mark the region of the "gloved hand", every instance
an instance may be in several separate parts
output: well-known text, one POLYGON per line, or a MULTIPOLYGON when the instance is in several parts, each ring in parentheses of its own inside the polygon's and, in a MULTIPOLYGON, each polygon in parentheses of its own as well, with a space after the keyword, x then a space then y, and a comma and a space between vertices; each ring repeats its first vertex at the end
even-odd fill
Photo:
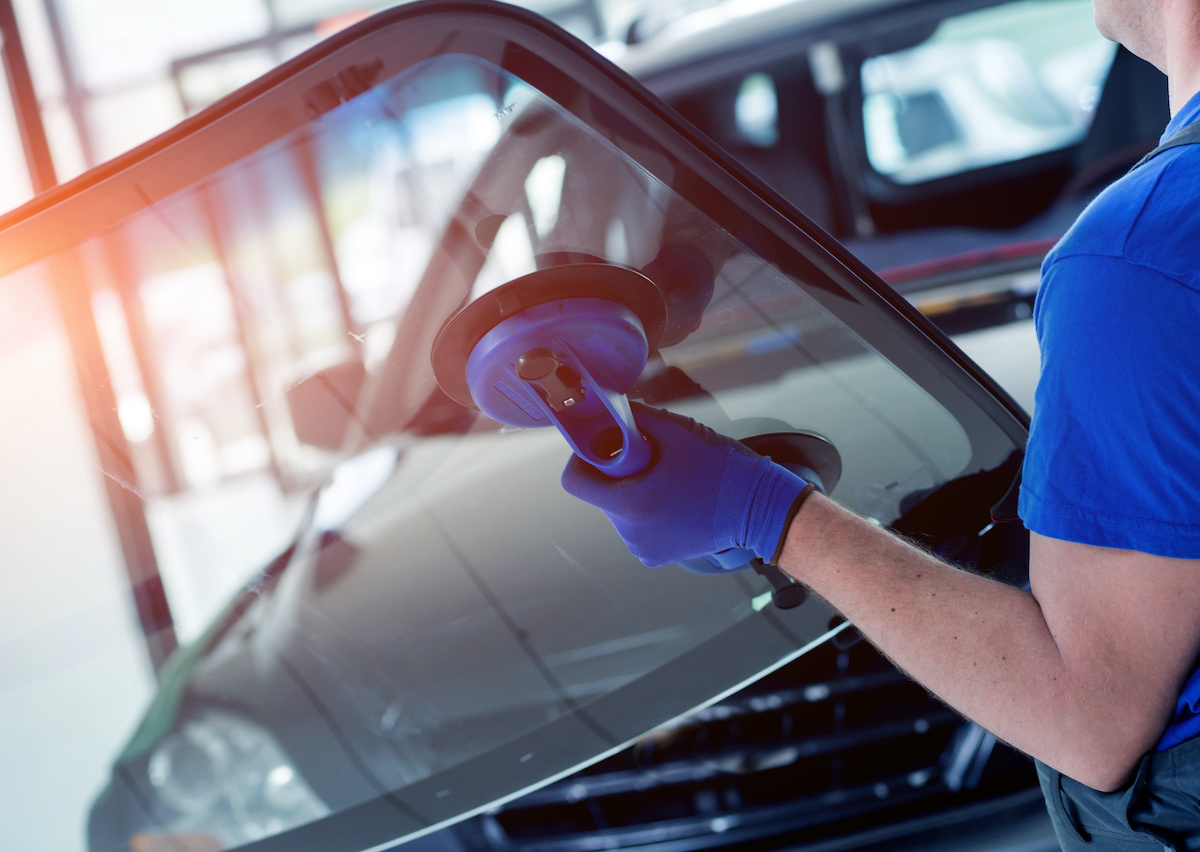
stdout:
POLYGON ((719 434, 691 419, 633 402, 634 422, 653 444, 654 460, 645 472, 622 479, 611 479, 574 455, 563 472, 562 487, 571 494, 603 510, 634 555, 650 568, 691 559, 733 548, 749 548, 765 562, 774 560, 799 499, 813 489, 805 480, 733 440, 719 434))

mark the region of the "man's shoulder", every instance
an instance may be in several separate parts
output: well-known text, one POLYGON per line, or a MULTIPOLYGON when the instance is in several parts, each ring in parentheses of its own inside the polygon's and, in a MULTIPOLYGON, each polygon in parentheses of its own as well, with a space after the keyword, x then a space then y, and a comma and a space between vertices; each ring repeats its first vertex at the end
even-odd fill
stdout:
POLYGON ((1048 258, 1048 264, 1067 257, 1090 256, 1116 258, 1157 271, 1182 283, 1200 287, 1200 145, 1189 145, 1169 150, 1112 184, 1091 203, 1048 258))
POLYGON ((1129 176, 1136 177, 1138 171, 1147 170, 1154 179, 1138 215, 1132 226, 1126 246, 1126 256, 1133 262, 1157 269, 1195 287, 1200 286, 1200 145, 1192 144, 1168 150, 1129 176))

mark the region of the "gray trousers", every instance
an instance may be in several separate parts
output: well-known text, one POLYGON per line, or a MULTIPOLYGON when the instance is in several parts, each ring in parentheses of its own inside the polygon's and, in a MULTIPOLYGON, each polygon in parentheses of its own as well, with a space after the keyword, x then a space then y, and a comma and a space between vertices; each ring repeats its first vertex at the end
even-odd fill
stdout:
POLYGON ((1195 738, 1163 752, 1144 756, 1132 781, 1114 792, 1102 793, 1085 786, 1040 763, 1037 767, 1039 779, 1059 842, 1065 852, 1107 852, 1111 850, 1157 850, 1176 852, 1200 850, 1200 738, 1195 738))

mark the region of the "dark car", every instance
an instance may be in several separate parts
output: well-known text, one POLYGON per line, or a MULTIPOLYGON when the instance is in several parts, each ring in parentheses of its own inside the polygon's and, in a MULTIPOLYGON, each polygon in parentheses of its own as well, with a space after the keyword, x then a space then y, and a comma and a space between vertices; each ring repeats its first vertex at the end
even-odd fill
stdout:
MULTIPOLYGON (((288 549, 246 585, 205 633, 166 662, 156 695, 92 806, 86 831, 91 850, 384 849, 406 840, 443 847, 558 850, 633 847, 676 850, 756 843, 842 849, 949 830, 992 840, 1039 809, 1029 764, 930 698, 882 660, 826 605, 764 569, 704 575, 675 566, 651 572, 630 556, 602 514, 562 493, 558 477, 571 452, 557 430, 504 428, 448 389, 432 358, 439 336, 461 309, 493 298, 502 314, 525 309, 510 285, 526 276, 643 281, 663 307, 630 397, 682 412, 759 447, 789 446, 790 461, 817 471, 831 495, 869 518, 987 573, 1023 583, 1025 538, 1019 524, 992 524, 988 510, 1009 490, 1027 433, 1026 412, 928 319, 829 234, 622 71, 535 15, 481 1, 404 5, 335 36, 169 133, 6 218, 0 231, 5 270, 41 275, 64 290, 97 285, 91 260, 119 246, 126 291, 144 294, 149 282, 204 276, 226 284, 247 352, 292 369, 256 372, 264 402, 228 404, 291 431, 295 466, 276 473, 301 481, 313 456, 338 459, 288 549), (336 368, 304 372, 332 353, 336 368)), ((141 624, 150 638, 164 627, 147 607, 141 624)), ((615 285, 605 298, 623 308, 629 291, 615 285)), ((134 589, 140 603, 154 593, 153 579, 134 589)), ((97 426, 110 447, 123 439, 97 426)))
MULTIPOLYGON (((627 43, 606 47, 608 53, 762 180, 811 217, 951 335, 1029 317, 1042 257, 1092 198, 1154 146, 1169 116, 1163 76, 1153 67, 1097 34, 1087 2, 802 2, 723 4, 674 20, 648 16, 646 26, 632 28, 627 43)), ((1032 380, 987 359, 1005 343, 967 349, 1027 405, 1032 402, 1032 380)))
POLYGON ((900 292, 909 293, 938 285, 977 281, 991 272, 1032 268, 1093 196, 1155 146, 1169 116, 1162 73, 1095 32, 1090 3, 1073 0, 954 0, 950 2, 799 2, 724 4, 631 34, 632 44, 609 47, 612 57, 760 178, 842 242, 900 292))

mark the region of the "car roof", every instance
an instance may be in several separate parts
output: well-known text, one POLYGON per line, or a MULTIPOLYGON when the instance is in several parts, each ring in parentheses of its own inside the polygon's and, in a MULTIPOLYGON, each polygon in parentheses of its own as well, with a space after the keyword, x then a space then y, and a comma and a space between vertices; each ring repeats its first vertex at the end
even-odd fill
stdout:
POLYGON ((631 44, 611 43, 600 45, 600 51, 637 77, 651 76, 658 72, 699 61, 787 33, 798 34, 820 31, 830 25, 882 8, 891 9, 920 4, 920 0, 750 0, 750 2, 727 2, 691 13, 664 25, 646 37, 631 44))
POLYGON ((895 21, 881 31, 863 23, 883 12, 889 15, 908 9, 945 15, 1000 4, 1006 0, 745 0, 731 0, 674 19, 633 43, 609 42, 597 46, 598 51, 635 77, 649 85, 657 94, 670 96, 671 90, 693 88, 698 82, 734 72, 739 67, 793 56, 807 43, 825 38, 857 40, 896 30, 895 21))

